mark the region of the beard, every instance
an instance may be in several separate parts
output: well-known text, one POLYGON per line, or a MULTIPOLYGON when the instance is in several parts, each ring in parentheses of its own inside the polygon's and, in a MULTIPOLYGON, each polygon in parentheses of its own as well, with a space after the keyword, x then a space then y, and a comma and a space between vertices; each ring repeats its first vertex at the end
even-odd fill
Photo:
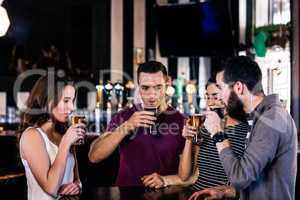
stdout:
POLYGON ((241 122, 247 123, 247 119, 248 115, 247 114, 244 110, 244 105, 243 103, 234 91, 231 91, 228 101, 228 104, 226 108, 229 116, 235 119, 240 121, 241 122))

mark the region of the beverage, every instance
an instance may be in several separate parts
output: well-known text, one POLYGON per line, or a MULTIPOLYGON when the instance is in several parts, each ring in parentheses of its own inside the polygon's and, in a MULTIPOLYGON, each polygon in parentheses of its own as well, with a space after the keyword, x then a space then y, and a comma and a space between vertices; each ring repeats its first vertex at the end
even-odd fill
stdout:
POLYGON ((71 124, 74 125, 80 123, 84 123, 85 124, 86 123, 85 116, 84 116, 75 115, 71 117, 71 124))
MULTIPOLYGON (((85 116, 76 115, 72 115, 74 116, 71 116, 71 124, 73 125, 81 123, 86 124, 85 116)), ((75 145, 83 145, 84 143, 84 139, 79 139, 78 141, 73 144, 75 145)))
POLYGON ((197 133, 193 138, 192 140, 194 144, 199 144, 197 145, 201 144, 202 140, 202 137, 200 133, 200 129, 203 125, 205 121, 205 115, 203 114, 194 114, 189 117, 189 125, 195 127, 197 129, 197 133))
POLYGON ((154 114, 155 117, 158 112, 158 108, 156 107, 146 107, 145 106, 144 111, 153 112, 154 114))
MULTIPOLYGON (((155 107, 146 107, 145 106, 144 111, 152 112, 154 113, 154 117, 157 117, 158 115, 159 108, 155 107)), ((149 134, 154 135, 158 135, 157 124, 155 123, 154 125, 150 126, 149 131, 148 129, 149 134)))
POLYGON ((189 125, 194 127, 197 128, 201 128, 203 126, 205 119, 205 115, 203 114, 194 114, 190 116, 189 121, 189 125))

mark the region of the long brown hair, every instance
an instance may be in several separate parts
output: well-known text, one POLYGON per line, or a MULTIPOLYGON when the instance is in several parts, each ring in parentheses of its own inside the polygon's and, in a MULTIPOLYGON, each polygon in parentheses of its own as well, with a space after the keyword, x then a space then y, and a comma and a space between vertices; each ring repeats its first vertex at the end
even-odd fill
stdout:
POLYGON ((21 134, 27 127, 32 126, 36 127, 40 126, 49 120, 52 116, 52 108, 56 107, 62 96, 63 89, 68 85, 74 86, 73 81, 65 78, 60 78, 56 76, 51 77, 49 76, 41 76, 37 81, 32 89, 29 97, 27 102, 27 106, 26 110, 21 113, 21 121, 19 131, 21 134))

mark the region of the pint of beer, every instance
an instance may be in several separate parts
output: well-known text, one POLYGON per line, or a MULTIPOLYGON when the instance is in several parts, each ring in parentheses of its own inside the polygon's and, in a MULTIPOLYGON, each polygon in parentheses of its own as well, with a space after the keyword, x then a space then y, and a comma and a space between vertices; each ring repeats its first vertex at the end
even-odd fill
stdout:
MULTIPOLYGON (((149 127, 151 128, 148 129, 148 133, 151 135, 157 135, 159 134, 157 129, 157 125, 158 125, 155 121, 155 124, 149 127)), ((159 109, 158 107, 145 107, 144 110, 149 112, 153 112, 154 113, 154 117, 157 117, 159 109)))
POLYGON ((193 141, 194 144, 199 144, 197 145, 201 144, 203 138, 202 137, 200 133, 200 129, 203 125, 205 121, 205 115, 203 114, 192 114, 191 116, 190 114, 189 121, 189 125, 195 127, 197 130, 197 135, 194 136, 192 141, 193 141))
MULTIPOLYGON (((71 124, 74 125, 79 123, 83 123, 86 124, 85 116, 76 115, 72 115, 74 116, 71 116, 71 124)), ((83 145, 84 143, 84 139, 79 139, 78 141, 73 144, 75 145, 83 145)))

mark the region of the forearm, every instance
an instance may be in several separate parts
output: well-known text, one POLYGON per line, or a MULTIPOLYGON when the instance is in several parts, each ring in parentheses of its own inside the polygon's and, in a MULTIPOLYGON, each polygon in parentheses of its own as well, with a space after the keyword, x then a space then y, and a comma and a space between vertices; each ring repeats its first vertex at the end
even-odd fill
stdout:
POLYGON ((164 183, 164 185, 165 187, 174 185, 178 185, 187 186, 192 184, 196 182, 198 176, 197 176, 198 174, 196 173, 194 174, 184 181, 182 181, 182 180, 178 175, 174 175, 162 176, 164 183))
POLYGON ((230 181, 233 186, 240 190, 248 187, 254 181, 258 180, 259 176, 264 169, 267 164, 271 162, 276 152, 276 146, 271 144, 276 144, 277 140, 276 134, 266 137, 260 135, 252 138, 252 141, 248 145, 244 152, 243 156, 240 158, 238 158, 230 147, 225 147, 226 143, 223 142, 219 144, 217 148, 221 150, 219 156, 225 171, 230 181))
POLYGON ((191 141, 190 140, 186 140, 185 145, 183 152, 181 156, 180 163, 179 162, 178 176, 182 179, 180 180, 185 181, 190 177, 192 169, 192 145, 193 145, 191 141))
MULTIPOLYGON (((179 166, 178 175, 172 175, 164 176, 162 177, 164 181, 164 186, 179 185, 190 185, 194 183, 197 179, 199 174, 195 163, 194 162, 195 165, 193 170, 193 174, 191 176, 192 164, 192 142, 189 142, 187 141, 182 155, 181 158, 179 166)), ((195 157, 197 156, 197 152, 195 152, 195 157)))
POLYGON ((90 161, 94 163, 99 162, 103 160, 112 154, 119 145, 126 135, 127 135, 128 131, 126 128, 126 122, 117 128, 112 132, 107 132, 95 140, 92 144, 90 148, 89 154, 88 156, 90 161))
POLYGON ((240 161, 236 156, 233 151, 230 144, 229 140, 225 140, 222 142, 216 143, 216 146, 218 150, 220 156, 219 156, 225 171, 231 183, 235 186, 241 189, 245 188, 246 187, 255 179, 254 176, 250 175, 250 170, 245 168, 250 167, 248 164, 240 162, 240 161), (244 167, 240 166, 243 165, 244 167), (247 173, 243 173, 246 172, 247 170, 247 173))
POLYGON ((258 173, 254 171, 260 171, 257 167, 255 162, 257 162, 259 158, 259 157, 254 156, 256 157, 250 156, 249 158, 249 155, 245 156, 245 151, 243 158, 239 159, 236 156, 230 147, 226 147, 228 148, 223 148, 219 154, 220 160, 229 179, 229 180, 233 186, 238 188, 239 189, 243 189, 249 186, 252 182, 256 180, 257 176, 258 173))
POLYGON ((177 175, 167 175, 169 176, 164 176, 162 177, 164 182, 164 186, 167 187, 165 186, 178 185, 183 185, 185 182, 181 180, 181 178, 177 175))
POLYGON ((78 161, 76 153, 76 149, 74 145, 72 147, 72 151, 74 156, 75 164, 73 172, 74 172, 74 182, 76 182, 81 183, 79 173, 78 165, 78 161))
POLYGON ((69 153, 70 147, 62 142, 59 146, 57 155, 52 165, 51 165, 47 174, 46 181, 43 183, 42 184, 43 189, 48 193, 53 196, 56 196, 60 186, 61 186, 65 171, 66 161, 67 163, 67 158, 69 153))

